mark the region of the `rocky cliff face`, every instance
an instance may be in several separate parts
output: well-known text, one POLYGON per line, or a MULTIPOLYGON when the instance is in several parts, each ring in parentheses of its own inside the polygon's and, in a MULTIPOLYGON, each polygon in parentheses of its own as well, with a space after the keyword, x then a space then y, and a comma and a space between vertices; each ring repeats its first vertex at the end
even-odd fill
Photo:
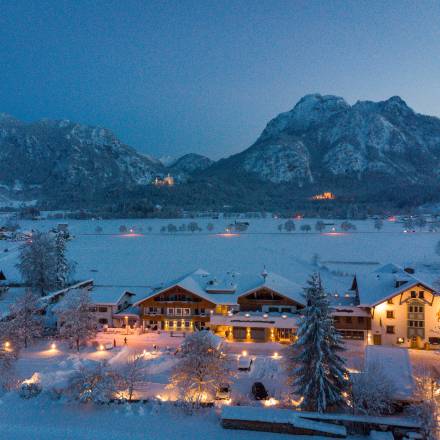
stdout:
POLYGON ((231 169, 235 173, 239 171, 256 175, 259 179, 275 183, 288 182, 301 186, 316 183, 324 186, 338 177, 366 182, 381 178, 410 183, 439 182, 440 148, 440 119, 415 113, 400 97, 394 97, 382 102, 358 102, 352 107, 340 97, 315 95, 304 96, 292 110, 281 114, 269 122, 257 141, 247 150, 220 162, 218 167, 214 166, 212 171, 231 169))
POLYGON ((41 189, 43 193, 49 191, 67 189, 74 191, 77 186, 95 192, 106 188, 123 187, 146 184, 152 180, 156 173, 165 171, 162 164, 136 152, 133 148, 123 144, 108 129, 77 124, 66 120, 60 121, 43 120, 35 123, 27 124, 3 114, 0 119, 0 183, 4 189, 12 191, 25 191, 41 189))

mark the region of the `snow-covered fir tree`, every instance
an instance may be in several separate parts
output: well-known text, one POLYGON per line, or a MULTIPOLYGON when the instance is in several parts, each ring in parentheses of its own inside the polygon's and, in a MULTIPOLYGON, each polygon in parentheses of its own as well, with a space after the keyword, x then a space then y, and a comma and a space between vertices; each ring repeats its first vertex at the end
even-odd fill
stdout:
POLYGON ((296 343, 289 348, 287 358, 287 371, 295 393, 303 398, 301 406, 305 410, 324 412, 330 407, 344 405, 344 396, 348 387, 348 374, 344 365, 344 361, 338 354, 344 350, 340 337, 335 328, 330 312, 329 301, 323 287, 319 273, 314 273, 308 281, 308 286, 305 291, 306 306, 303 311, 303 316, 299 325, 296 343))
POLYGON ((75 263, 68 260, 66 256, 66 241, 65 237, 63 233, 59 233, 56 235, 55 242, 56 266, 55 270, 56 276, 57 288, 61 289, 67 286, 70 276, 73 272, 75 267, 75 263))
POLYGON ((224 384, 230 384, 232 372, 229 362, 220 349, 219 344, 219 338, 210 332, 205 330, 201 330, 193 333, 186 337, 181 347, 180 358, 173 371, 171 382, 178 390, 181 400, 195 407, 206 401, 209 401, 214 398, 217 391, 224 384))
POLYGON ((31 239, 20 246, 19 253, 19 261, 17 267, 21 274, 25 284, 31 287, 42 295, 44 295, 49 291, 57 287, 57 278, 56 269, 57 265, 55 240, 52 234, 35 231, 32 235, 31 239))
POLYGON ((38 301, 39 299, 38 295, 29 290, 27 290, 24 295, 18 298, 10 307, 10 311, 7 319, 0 324, 0 330, 2 335, 6 335, 7 339, 12 342, 14 346, 18 348, 23 347, 28 347, 28 344, 42 335, 43 329, 42 318, 40 313, 40 309, 38 301))
POLYGON ((75 346, 78 351, 81 345, 96 334, 97 326, 95 318, 90 310, 91 305, 89 292, 85 289, 74 289, 67 292, 64 298, 55 306, 55 313, 57 317, 59 328, 59 333, 60 337, 68 341, 72 347, 75 346))

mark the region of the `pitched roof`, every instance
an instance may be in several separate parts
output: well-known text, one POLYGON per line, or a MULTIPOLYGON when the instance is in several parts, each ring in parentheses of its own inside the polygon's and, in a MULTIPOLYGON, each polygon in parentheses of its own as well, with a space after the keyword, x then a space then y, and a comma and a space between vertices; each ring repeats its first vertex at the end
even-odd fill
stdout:
POLYGON ((173 287, 177 286, 189 291, 202 298, 215 304, 228 305, 233 305, 237 304, 238 298, 261 288, 267 288, 300 304, 305 304, 302 296, 303 290, 301 286, 277 274, 270 272, 265 273, 264 277, 260 275, 243 275, 237 272, 230 271, 222 276, 216 276, 209 273, 202 269, 198 269, 175 280, 169 282, 159 289, 149 294, 136 302, 135 305, 139 305, 140 303, 157 295, 173 287))
POLYGON ((368 306, 373 307, 389 299, 414 286, 420 284, 429 289, 435 292, 434 288, 424 281, 411 274, 407 273, 404 269, 394 264, 390 263, 383 266, 373 271, 368 274, 356 276, 360 300, 360 306, 368 306))

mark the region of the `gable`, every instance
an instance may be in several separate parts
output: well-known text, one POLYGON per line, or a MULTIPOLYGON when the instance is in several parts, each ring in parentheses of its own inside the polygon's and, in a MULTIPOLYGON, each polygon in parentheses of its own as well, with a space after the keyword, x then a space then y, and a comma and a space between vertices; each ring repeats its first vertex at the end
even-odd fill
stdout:
POLYGON ((267 287, 261 287, 249 292, 242 294, 238 299, 238 304, 248 303, 269 304, 291 305, 296 306, 299 308, 303 307, 303 305, 284 295, 274 290, 267 287))
POLYGON ((157 303, 178 302, 207 302, 213 306, 216 304, 193 292, 178 285, 174 285, 154 294, 147 298, 143 300, 136 303, 136 305, 144 305, 153 302, 157 303))
POLYGON ((417 299, 427 304, 432 305, 435 297, 435 292, 432 288, 421 282, 416 283, 412 283, 409 285, 403 285, 399 287, 399 289, 395 291, 391 294, 382 298, 371 306, 376 306, 387 301, 392 300, 396 304, 400 305, 406 303, 411 300, 417 299))

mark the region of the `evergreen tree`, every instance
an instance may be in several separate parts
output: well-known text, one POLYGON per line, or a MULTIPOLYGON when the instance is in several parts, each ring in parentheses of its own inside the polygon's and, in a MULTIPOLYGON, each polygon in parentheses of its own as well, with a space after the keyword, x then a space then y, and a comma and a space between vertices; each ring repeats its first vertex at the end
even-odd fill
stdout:
POLYGON ((55 244, 56 266, 55 271, 57 288, 62 289, 68 285, 68 281, 70 276, 74 270, 75 264, 74 262, 69 262, 66 256, 66 243, 65 236, 61 233, 57 233, 55 240, 55 244))
POLYGON ((289 358, 289 364, 293 362, 296 366, 289 371, 295 393, 303 397, 302 408, 312 411, 324 412, 330 407, 344 404, 343 394, 348 388, 348 374, 344 365, 344 360, 337 354, 344 350, 340 337, 335 328, 330 312, 329 302, 323 288, 319 274, 315 273, 309 279, 305 297, 307 305, 304 310, 304 314, 298 329, 298 341, 292 346, 289 358))

